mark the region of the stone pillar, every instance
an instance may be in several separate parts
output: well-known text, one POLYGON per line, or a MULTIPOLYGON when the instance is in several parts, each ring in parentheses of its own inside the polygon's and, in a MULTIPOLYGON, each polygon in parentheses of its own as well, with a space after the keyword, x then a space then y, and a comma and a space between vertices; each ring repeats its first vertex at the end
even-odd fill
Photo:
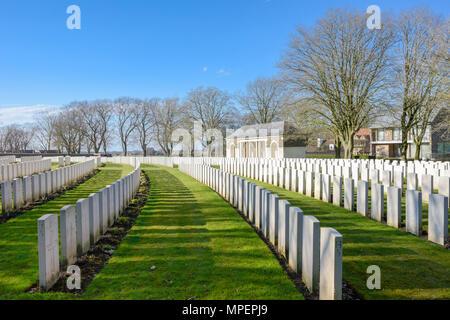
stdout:
POLYGON ((343 241, 342 235, 333 228, 321 228, 320 233, 320 300, 342 300, 342 263, 343 241))
POLYGON ((58 221, 58 215, 45 215, 38 219, 38 243, 39 277, 39 285, 42 291, 48 291, 57 282, 59 275, 59 244, 58 221))
POLYGON ((301 209, 294 207, 290 207, 289 214, 289 264, 293 270, 300 274, 302 273, 302 261, 303 239, 303 212, 301 209))
POLYGON ((62 208, 60 212, 61 234, 61 261, 62 267, 66 267, 75 263, 77 259, 77 250, 76 227, 76 214, 74 206, 69 205, 62 208))
POLYGON ((314 293, 318 293, 319 289, 320 265, 320 222, 313 216, 309 216, 303 215, 303 237, 302 260, 302 277, 305 284, 310 291, 314 293))
POLYGON ((406 231, 415 235, 419 237, 422 233, 422 196, 421 192, 414 190, 406 190, 406 198, 405 203, 406 211, 406 231))
POLYGON ((428 227, 428 240, 441 245, 444 245, 448 237, 448 202, 449 198, 443 195, 437 194, 430 194, 429 200, 428 227))
POLYGON ((388 187, 387 194, 387 224, 390 226, 397 228, 397 229, 401 227, 401 189, 394 187, 388 187))

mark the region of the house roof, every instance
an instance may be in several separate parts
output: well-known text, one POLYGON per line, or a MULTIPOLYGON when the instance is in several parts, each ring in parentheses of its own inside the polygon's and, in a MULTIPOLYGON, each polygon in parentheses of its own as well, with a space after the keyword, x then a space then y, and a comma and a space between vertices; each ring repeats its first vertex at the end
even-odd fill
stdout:
MULTIPOLYGON (((383 115, 374 120, 371 126, 370 125, 370 129, 389 128, 400 128, 401 126, 400 120, 398 118, 391 115, 383 115)), ((445 107, 439 107, 441 108, 436 108, 432 113, 430 117, 430 121, 428 122, 433 123, 436 119, 437 117, 445 107)))

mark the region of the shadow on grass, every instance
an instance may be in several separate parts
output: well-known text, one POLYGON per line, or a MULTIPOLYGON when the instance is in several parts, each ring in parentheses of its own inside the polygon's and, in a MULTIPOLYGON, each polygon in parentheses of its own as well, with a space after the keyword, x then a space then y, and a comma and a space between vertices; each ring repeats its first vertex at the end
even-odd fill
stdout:
POLYGON ((176 170, 155 166, 143 166, 151 180, 151 193, 146 205, 132 229, 108 264, 86 290, 83 299, 222 299, 302 299, 300 295, 269 250, 253 231, 241 218, 234 209, 216 194, 200 183, 176 170))
POLYGON ((289 201, 291 205, 302 209, 306 215, 313 215, 319 219, 322 227, 333 227, 343 235, 343 278, 366 299, 450 299, 450 254, 447 250, 437 245, 383 224, 361 216, 356 213, 310 197, 257 181, 252 181, 268 190, 277 194, 283 199, 289 201), (381 268, 382 284, 382 290, 367 290, 366 281, 369 276, 366 272, 370 265, 377 265, 381 268))

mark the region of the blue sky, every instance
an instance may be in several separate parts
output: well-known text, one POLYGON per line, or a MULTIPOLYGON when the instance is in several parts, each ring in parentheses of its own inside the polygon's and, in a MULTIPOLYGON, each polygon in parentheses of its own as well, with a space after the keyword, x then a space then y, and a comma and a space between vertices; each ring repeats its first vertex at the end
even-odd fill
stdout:
POLYGON ((23 123, 31 120, 34 115, 52 106, 58 107, 76 100, 130 96, 142 98, 153 97, 183 97, 189 90, 198 86, 214 86, 232 92, 244 88, 247 82, 261 76, 270 76, 277 73, 276 66, 291 34, 297 24, 311 25, 333 7, 352 7, 364 12, 369 5, 376 4, 383 10, 399 10, 425 4, 438 13, 449 13, 450 2, 446 0, 423 1, 413 0, 304 1, 300 0, 128 0, 39 0, 3 0, 0 5, 0 125, 16 122, 23 123), (73 3, 81 8, 81 30, 67 30, 66 25, 66 8, 73 3))

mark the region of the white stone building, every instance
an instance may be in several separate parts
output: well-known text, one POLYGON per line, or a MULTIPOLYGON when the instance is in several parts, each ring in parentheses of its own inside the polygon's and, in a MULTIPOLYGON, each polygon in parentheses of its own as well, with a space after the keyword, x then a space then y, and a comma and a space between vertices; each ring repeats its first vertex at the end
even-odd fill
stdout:
POLYGON ((261 124, 244 126, 237 130, 226 138, 226 156, 229 158, 273 158, 277 159, 288 158, 306 158, 306 143, 305 139, 292 124, 283 121, 265 124, 261 124))

